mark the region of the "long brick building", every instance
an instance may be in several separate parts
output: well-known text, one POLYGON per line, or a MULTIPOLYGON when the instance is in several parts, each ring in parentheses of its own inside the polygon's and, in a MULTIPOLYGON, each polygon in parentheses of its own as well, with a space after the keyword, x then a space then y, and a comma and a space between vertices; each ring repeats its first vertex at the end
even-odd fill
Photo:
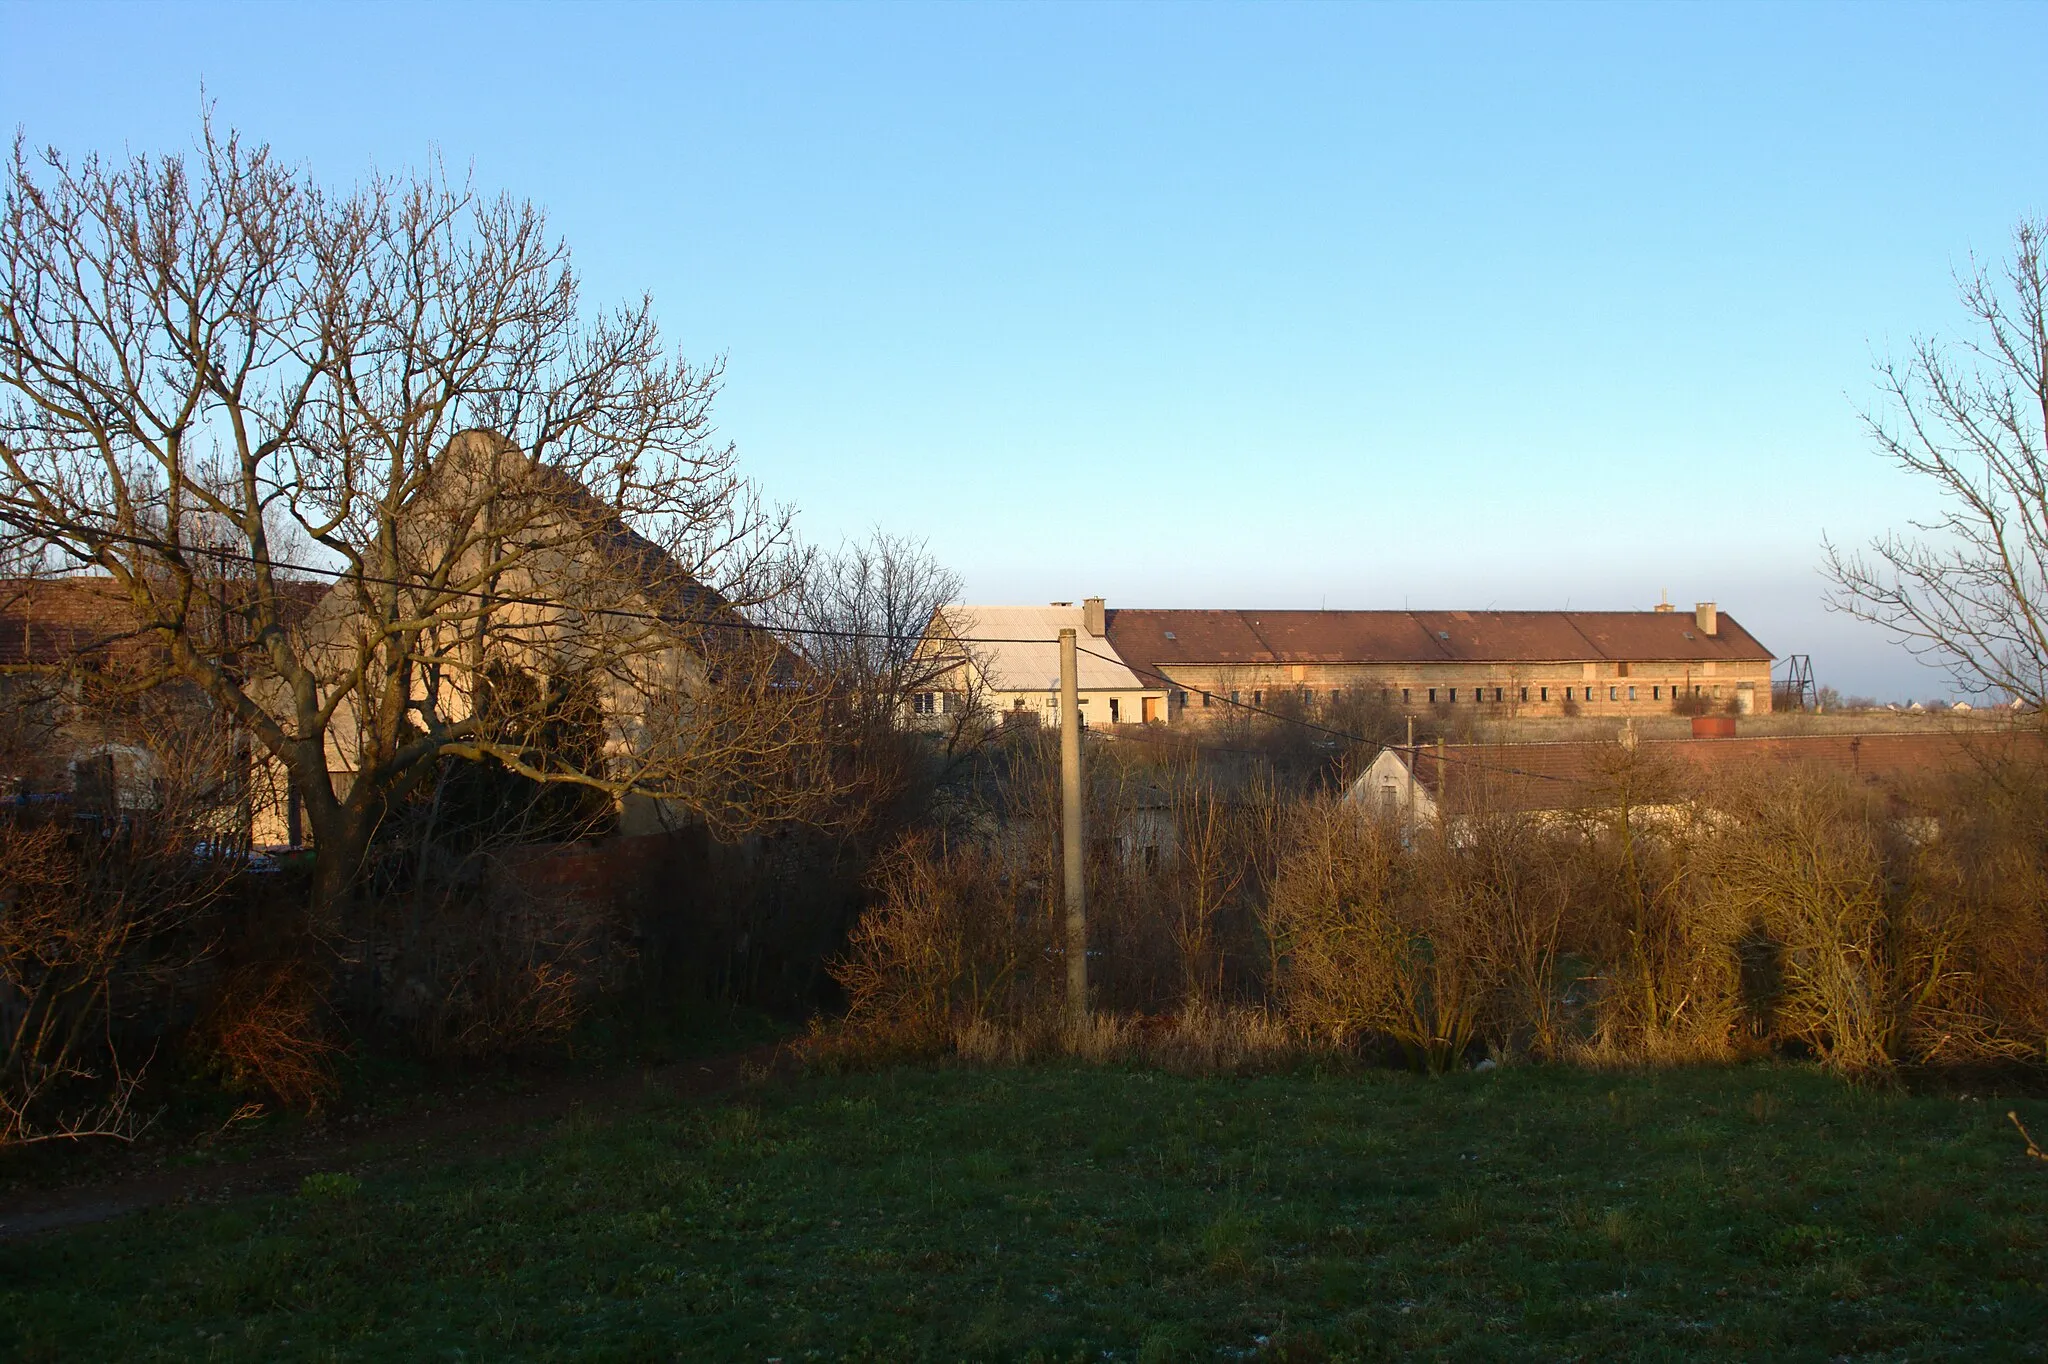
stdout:
POLYGON ((1688 613, 1665 606, 1637 612, 1511 611, 1295 611, 1110 609, 1101 599, 1090 599, 1083 610, 1088 634, 1100 636, 1138 677, 1167 690, 1167 719, 1200 722, 1229 712, 1231 700, 1265 706, 1290 691, 1315 704, 1362 688, 1408 710, 1479 709, 1507 715, 1628 715, 1667 711, 1683 696, 1753 714, 1770 710, 1772 653, 1731 617, 1707 602, 1688 613))

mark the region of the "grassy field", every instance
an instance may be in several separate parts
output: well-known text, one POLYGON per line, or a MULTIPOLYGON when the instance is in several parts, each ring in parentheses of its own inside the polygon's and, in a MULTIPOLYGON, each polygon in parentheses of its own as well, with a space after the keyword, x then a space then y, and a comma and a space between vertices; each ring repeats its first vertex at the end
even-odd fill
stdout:
POLYGON ((1205 1079, 1120 1069, 908 1070, 777 1083, 717 1105, 653 1107, 609 1123, 571 1123, 536 1154, 386 1183, 316 1175, 297 1196, 161 1212, 0 1248, 0 1356, 9 1359, 1017 1359, 1074 1360, 1442 1358, 2038 1358, 2048 1353, 2048 1165, 2026 1160, 2005 1109, 2048 1131, 2048 1102, 1925 1097, 1853 1088, 1801 1067, 1759 1067, 1618 1074, 1518 1068, 1432 1081, 1384 1071, 1205 1079))

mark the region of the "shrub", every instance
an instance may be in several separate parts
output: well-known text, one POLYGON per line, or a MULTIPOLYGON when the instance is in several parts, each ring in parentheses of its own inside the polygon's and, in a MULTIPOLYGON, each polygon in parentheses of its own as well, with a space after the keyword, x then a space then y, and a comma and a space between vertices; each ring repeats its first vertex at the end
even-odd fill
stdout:
POLYGON ((1701 842, 1696 893, 1725 922, 1754 922, 1776 947, 1783 986, 1776 1006, 1781 1028, 1840 1070, 1868 1073, 1933 1054, 1934 1020, 1960 1002, 1969 984, 1959 976, 1968 922, 1954 899, 1934 894, 1916 864, 1918 852, 1878 796, 1830 774, 1794 770, 1750 775, 1723 785, 1713 795, 1718 827, 1701 842))
POLYGON ((1440 844, 1429 861, 1409 854, 1391 824, 1363 817, 1356 808, 1324 795, 1296 807, 1273 890, 1271 913, 1283 936, 1286 957, 1276 992, 1289 1017, 1312 1033, 1342 1045, 1364 1034, 1378 1034, 1396 1042, 1417 1067, 1439 1072, 1456 1064, 1479 1032, 1493 983, 1479 942, 1481 913, 1460 895, 1447 848, 1440 844))
POLYGON ((1059 1010, 1054 977, 1064 980, 1043 867, 1031 877, 1023 858, 971 842, 947 842, 927 832, 906 836, 883 860, 875 875, 876 903, 859 922, 832 974, 848 995, 847 1022, 855 1028, 890 1036, 912 1047, 939 1050, 951 1044, 956 1033, 982 1025, 1046 1018, 1059 1010))
POLYGON ((261 1087, 287 1107, 313 1109, 336 1087, 332 1061, 336 1048, 324 1035, 325 1004, 313 975, 299 956, 282 959, 252 963, 231 971, 194 1029, 194 1042, 203 1061, 221 1073, 232 1087, 261 1087))
POLYGON ((38 822, 32 807, 0 816, 0 1063, 0 1146, 93 1136, 131 1140, 146 1124, 131 1105, 163 1024, 164 1007, 189 988, 206 953, 207 929, 234 876, 231 863, 193 857, 193 827, 168 810, 38 822))

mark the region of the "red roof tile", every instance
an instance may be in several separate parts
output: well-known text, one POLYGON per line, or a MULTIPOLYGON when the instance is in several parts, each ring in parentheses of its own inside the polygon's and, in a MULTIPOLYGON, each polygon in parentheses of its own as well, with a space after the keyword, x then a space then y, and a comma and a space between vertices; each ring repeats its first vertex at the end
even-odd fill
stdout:
POLYGON ((1689 612, 1333 611, 1162 610, 1118 608, 1107 612, 1107 634, 1114 649, 1136 670, 1181 664, 1220 664, 1661 661, 1769 661, 1773 655, 1728 614, 1720 613, 1716 635, 1701 634, 1689 612))
MULTIPOLYGON (((1840 773, 1854 780, 1895 792, 1917 779, 1937 776, 2001 758, 2021 746, 2041 753, 2048 742, 2032 730, 1978 730, 1911 734, 1777 736, 1729 739, 1642 740, 1638 752, 1652 760, 1651 779, 1660 767, 1672 790, 1640 792, 1644 804, 1668 799, 1700 777, 1757 769, 1802 767, 1840 773)), ((1579 809, 1609 800, 1617 776, 1627 762, 1627 750, 1613 741, 1564 742, 1491 745, 1448 745, 1444 750, 1422 745, 1414 754, 1415 777, 1440 803, 1457 812, 1579 809)))
MULTIPOLYGON (((0 579, 0 667, 52 668, 95 655, 102 662, 138 663, 156 650, 159 641, 142 625, 126 592, 104 574, 36 579, 0 579)), ((331 585, 314 581, 290 581, 279 584, 290 621, 300 620, 331 585)))

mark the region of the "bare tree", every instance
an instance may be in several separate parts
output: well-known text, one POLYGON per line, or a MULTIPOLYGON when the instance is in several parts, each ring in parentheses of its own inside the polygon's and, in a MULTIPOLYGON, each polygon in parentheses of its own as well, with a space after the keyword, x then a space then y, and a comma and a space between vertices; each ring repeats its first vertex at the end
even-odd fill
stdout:
POLYGON ((1891 412, 1866 418, 1878 450, 1901 467, 1930 481, 1944 509, 1931 521, 1912 523, 1917 534, 1887 533, 1860 554, 1825 545, 1834 608, 1887 627, 1918 654, 1947 667, 1960 685, 1972 691, 2009 693, 2038 707, 2048 704, 2048 315, 2048 220, 2032 217, 2018 223, 2012 257, 1995 268, 1974 260, 1957 284, 1975 333, 1955 349, 1929 338, 1917 339, 1906 361, 1887 360, 1878 370, 1891 412))
POLYGON ((896 728, 912 695, 948 681, 958 661, 920 649, 935 613, 960 595, 962 581, 931 554, 924 542, 875 529, 866 541, 844 543, 836 552, 812 557, 803 583, 774 608, 774 620, 790 634, 789 642, 831 686, 856 729, 865 733, 896 728))
POLYGON ((536 781, 587 786, 622 806, 642 795, 732 829, 801 811, 826 781, 802 670, 743 614, 794 585, 787 512, 763 506, 710 422, 721 366, 693 366, 664 349, 649 300, 589 317, 566 249, 531 203, 481 198, 437 170, 335 193, 208 121, 191 157, 72 160, 16 142, 0 222, 0 524, 30 550, 111 576, 161 650, 165 672, 189 680, 288 774, 316 846, 316 904, 347 891, 382 816, 450 757, 493 760, 536 781), (484 703, 477 690, 495 664, 529 673, 541 701, 579 687, 602 697, 605 721, 591 744, 534 744, 536 719, 484 703))
POLYGON ((1183 964, 1185 998, 1191 1003, 1220 994, 1224 963, 1215 946, 1219 918, 1240 892, 1264 850, 1253 843, 1243 804, 1231 800, 1192 755, 1165 773, 1165 784, 1176 852, 1177 885, 1169 927, 1183 964))

